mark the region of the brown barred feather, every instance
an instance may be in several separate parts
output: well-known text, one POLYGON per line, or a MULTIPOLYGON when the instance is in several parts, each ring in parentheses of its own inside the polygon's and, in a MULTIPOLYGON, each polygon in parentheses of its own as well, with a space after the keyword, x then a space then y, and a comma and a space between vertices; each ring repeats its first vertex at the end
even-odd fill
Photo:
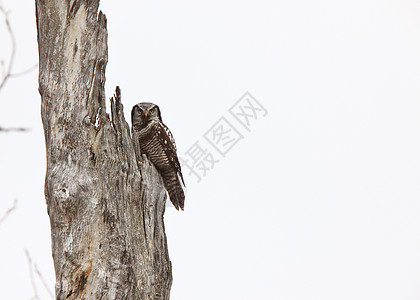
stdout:
POLYGON ((147 155, 149 159, 155 166, 161 175, 163 179, 165 187, 168 192, 171 201, 177 210, 184 209, 185 196, 183 186, 185 186, 184 180, 182 175, 181 168, 177 155, 177 151, 175 141, 172 134, 167 126, 162 123, 160 111, 157 105, 150 103, 139 103, 133 107, 132 114, 132 123, 136 136, 139 141, 141 153, 147 155), (150 118, 144 113, 150 114, 150 118))

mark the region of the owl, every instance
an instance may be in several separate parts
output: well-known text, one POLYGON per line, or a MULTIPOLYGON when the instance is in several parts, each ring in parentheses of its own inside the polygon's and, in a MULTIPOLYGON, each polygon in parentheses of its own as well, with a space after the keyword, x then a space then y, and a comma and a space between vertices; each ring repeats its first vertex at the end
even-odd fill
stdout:
POLYGON ((133 108, 131 114, 133 131, 140 144, 140 150, 142 154, 146 154, 149 159, 154 165, 161 175, 163 179, 164 185, 169 195, 171 201, 177 210, 184 209, 184 204, 185 196, 184 191, 185 183, 181 171, 181 167, 177 155, 177 151, 174 138, 168 127, 162 121, 161 113, 159 107, 155 104, 147 102, 137 103, 133 108))

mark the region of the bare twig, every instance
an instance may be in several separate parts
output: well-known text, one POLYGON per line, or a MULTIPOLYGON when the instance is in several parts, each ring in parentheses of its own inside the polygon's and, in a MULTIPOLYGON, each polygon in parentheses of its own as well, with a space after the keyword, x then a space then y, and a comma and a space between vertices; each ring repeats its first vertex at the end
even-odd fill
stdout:
POLYGON ((29 269, 30 273, 31 283, 34 294, 34 296, 30 299, 40 299, 38 293, 38 292, 35 281, 34 274, 37 275, 51 299, 55 299, 52 292, 49 288, 42 274, 39 270, 36 264, 36 263, 33 262, 29 252, 27 249, 24 249, 28 262, 29 269))
MULTIPOLYGON (((6 62, 2 59, 0 59, 0 66, 1 70, 0 81, 0 92, 9 78, 21 76, 33 71, 39 66, 37 64, 26 70, 16 73, 12 73, 12 69, 15 58, 16 50, 16 42, 14 33, 10 24, 9 16, 9 12, 3 6, 0 1, 0 13, 4 18, 5 25, 7 29, 11 42, 12 49, 10 55, 8 62, 6 62)), ((29 130, 26 128, 6 128, 0 127, 0 132, 23 132, 29 130)))
POLYGON ((0 127, 0 132, 22 132, 29 131, 29 129, 27 128, 19 127, 13 128, 15 127, 10 127, 6 128, 0 127))
POLYGON ((54 297, 52 292, 49 288, 42 274, 39 270, 36 264, 35 263, 33 264, 35 272, 38 277, 41 281, 45 289, 48 293, 52 300, 54 297))
POLYGON ((0 91, 4 85, 9 77, 10 77, 13 64, 15 58, 16 48, 16 43, 14 34, 10 24, 9 18, 8 16, 9 12, 5 10, 3 6, 0 3, 0 13, 4 16, 5 22, 6 27, 10 37, 12 45, 12 48, 10 56, 9 61, 3 73, 3 77, 0 81, 0 91))
POLYGON ((25 250, 24 248, 25 253, 27 257, 29 270, 30 274, 31 283, 34 294, 34 296, 30 299, 40 299, 38 295, 38 293, 35 282, 34 278, 34 274, 32 265, 32 260, 30 255, 26 248, 25 250))
POLYGON ((9 78, 17 77, 25 75, 37 69, 38 68, 38 64, 36 64, 31 67, 25 70, 18 72, 9 74, 9 78))
POLYGON ((1 218, 0 220, 0 224, 9 216, 12 211, 16 209, 17 203, 18 202, 17 199, 14 199, 13 205, 8 209, 7 210, 1 218))
POLYGON ((35 70, 39 66, 37 64, 25 70, 18 72, 12 73, 12 69, 15 58, 16 52, 16 41, 14 33, 10 24, 9 15, 9 11, 6 10, 0 2, 0 14, 3 15, 5 24, 11 41, 12 47, 9 59, 7 63, 3 60, 0 61, 1 69, 2 67, 2 72, 0 80, 0 92, 6 81, 10 78, 17 77, 25 75, 35 70))

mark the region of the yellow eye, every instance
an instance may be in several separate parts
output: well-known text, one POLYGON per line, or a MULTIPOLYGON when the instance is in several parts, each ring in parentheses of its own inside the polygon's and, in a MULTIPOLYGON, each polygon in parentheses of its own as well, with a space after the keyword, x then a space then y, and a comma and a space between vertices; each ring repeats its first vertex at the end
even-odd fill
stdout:
POLYGON ((154 113, 154 109, 151 109, 150 112, 152 115, 154 113))

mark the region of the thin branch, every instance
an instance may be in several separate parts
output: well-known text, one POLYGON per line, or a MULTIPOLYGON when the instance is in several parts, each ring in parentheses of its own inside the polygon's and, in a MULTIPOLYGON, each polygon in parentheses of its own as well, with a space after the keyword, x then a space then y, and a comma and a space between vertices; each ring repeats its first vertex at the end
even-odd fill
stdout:
POLYGON ((55 299, 52 292, 49 288, 47 283, 42 274, 39 270, 36 264, 36 263, 33 262, 29 252, 27 249, 24 249, 25 253, 27 257, 30 273, 32 287, 35 295, 30 299, 39 299, 38 293, 35 282, 34 273, 37 275, 44 287, 47 292, 51 298, 51 299, 55 299))
POLYGON ((13 64, 15 58, 16 48, 16 43, 14 34, 12 29, 10 23, 8 15, 9 12, 4 9, 2 5, 0 5, 0 13, 3 14, 5 21, 6 27, 8 31, 12 44, 12 48, 9 60, 8 66, 6 67, 6 71, 4 72, 3 77, 0 82, 0 91, 4 85, 9 77, 10 77, 13 64))
POLYGON ((38 277, 41 281, 45 289, 48 293, 50 295, 51 299, 54 299, 54 296, 52 292, 49 288, 42 274, 39 270, 36 264, 35 263, 33 264, 35 272, 38 277))
POLYGON ((29 270, 30 274, 31 283, 34 294, 34 296, 30 299, 40 299, 38 293, 35 282, 34 277, 32 265, 32 260, 30 255, 26 248, 25 250, 24 248, 25 253, 27 257, 29 270))
POLYGON ((10 127, 6 128, 0 127, 0 132, 22 132, 29 131, 29 129, 28 128, 18 127, 10 127))
POLYGON ((36 64, 31 67, 25 70, 18 72, 9 74, 9 78, 17 77, 25 75, 37 69, 38 68, 38 64, 36 64))
POLYGON ((16 209, 17 205, 17 199, 14 199, 13 205, 8 209, 7 210, 1 218, 0 220, 0 224, 10 215, 12 211, 16 209))
MULTIPOLYGON (((0 1, 0 15, 3 15, 5 24, 11 40, 12 46, 10 57, 7 64, 3 59, 0 60, 0 64, 2 71, 0 82, 0 92, 8 79, 14 77, 21 76, 33 71, 39 66, 37 64, 26 70, 16 73, 12 73, 12 67, 15 59, 16 49, 16 42, 14 33, 10 24, 9 15, 9 11, 6 10, 0 1)), ((6 128, 0 127, 0 132, 24 132, 29 130, 26 128, 6 128)))

